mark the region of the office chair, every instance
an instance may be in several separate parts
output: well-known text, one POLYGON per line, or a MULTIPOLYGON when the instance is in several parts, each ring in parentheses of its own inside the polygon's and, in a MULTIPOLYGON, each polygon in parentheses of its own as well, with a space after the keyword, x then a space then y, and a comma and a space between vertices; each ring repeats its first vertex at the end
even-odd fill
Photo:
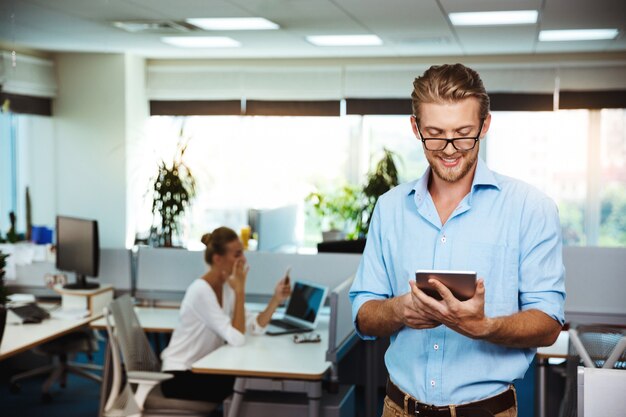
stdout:
POLYGON ((40 345, 32 350, 36 353, 52 358, 53 363, 15 375, 10 378, 10 388, 11 392, 15 393, 19 392, 21 388, 17 381, 34 376, 51 373, 42 386, 42 402, 48 402, 52 401, 52 397, 49 391, 53 384, 58 380, 62 388, 66 388, 68 372, 99 382, 103 379, 99 376, 87 370, 101 370, 100 366, 93 364, 87 364, 71 362, 69 359, 79 353, 86 353, 90 361, 92 361, 92 355, 98 348, 96 339, 92 329, 86 328, 75 331, 40 345))
POLYGON ((112 301, 104 311, 111 353, 112 365, 112 375, 111 388, 104 407, 103 413, 106 417, 165 415, 188 416, 207 416, 218 406, 214 403, 177 399, 164 397, 159 387, 162 381, 172 378, 172 375, 160 371, 160 362, 151 347, 143 329, 140 324, 129 296, 125 295, 112 301), (131 385, 136 385, 134 391, 131 385))
POLYGON ((591 368, 620 369, 626 370, 626 328, 596 325, 583 325, 570 328, 569 333, 570 338, 565 373, 565 390, 558 417, 576 417, 578 405, 577 385, 578 367, 583 366, 591 368))

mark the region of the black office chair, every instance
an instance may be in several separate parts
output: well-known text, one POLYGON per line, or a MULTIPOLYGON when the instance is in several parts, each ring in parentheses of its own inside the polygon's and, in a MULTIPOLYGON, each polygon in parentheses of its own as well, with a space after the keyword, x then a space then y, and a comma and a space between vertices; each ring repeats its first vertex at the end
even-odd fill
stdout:
POLYGON ((321 242, 317 244, 317 248, 319 253, 353 253, 358 254, 363 253, 365 247, 366 241, 365 237, 353 240, 347 240, 331 241, 321 242))
POLYGON ((558 417, 577 417, 577 370, 579 366, 603 368, 626 369, 626 328, 613 326, 593 325, 583 325, 570 328, 570 338, 565 373, 565 390, 558 417))
POLYGON ((91 370, 102 370, 100 366, 89 363, 86 364, 71 362, 70 359, 79 353, 86 353, 90 361, 93 361, 93 353, 98 350, 97 340, 92 330, 86 327, 40 345, 32 350, 36 353, 52 358, 52 364, 47 365, 15 375, 10 380, 10 389, 12 393, 18 393, 21 388, 17 381, 34 376, 45 374, 50 374, 42 386, 42 402, 48 402, 52 401, 52 397, 49 391, 55 381, 59 381, 61 387, 65 388, 67 384, 67 376, 69 372, 99 382, 102 380, 100 376, 88 371, 91 370))

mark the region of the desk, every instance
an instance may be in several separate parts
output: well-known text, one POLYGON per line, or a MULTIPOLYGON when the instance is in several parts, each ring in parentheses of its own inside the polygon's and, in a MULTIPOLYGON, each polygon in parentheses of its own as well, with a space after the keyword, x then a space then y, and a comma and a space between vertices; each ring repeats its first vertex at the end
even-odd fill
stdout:
POLYGON ((271 336, 263 335, 246 335, 246 345, 235 347, 226 345, 212 352, 192 365, 192 371, 199 373, 234 375, 238 377, 235 384, 235 392, 228 417, 236 416, 246 389, 262 389, 268 386, 276 387, 289 392, 306 392, 309 399, 309 417, 315 417, 319 415, 321 391, 321 380, 332 365, 326 358, 328 343, 329 315, 322 315, 320 319, 316 331, 321 337, 321 343, 294 344, 292 335, 271 336))
POLYGON ((537 398, 536 403, 536 413, 537 417, 546 417, 547 413, 546 409, 547 405, 546 396, 547 398, 547 378, 546 374, 547 370, 548 362, 550 358, 567 358, 569 341, 569 335, 568 331, 561 331, 556 341, 553 345, 546 347, 541 347, 537 349, 536 360, 536 388, 535 390, 537 398))
POLYGON ((102 315, 100 314, 80 319, 64 319, 54 318, 46 319, 37 324, 12 324, 7 322, 4 334, 0 348, 0 361, 14 355, 30 349, 50 340, 54 339, 71 332, 87 324, 102 315))
MULTIPOLYGON (((179 309, 177 308, 140 307, 135 307, 135 311, 138 317, 140 323, 145 332, 152 333, 172 333, 174 329, 178 324, 179 318, 179 309)), ((106 320, 102 317, 91 322, 90 326, 95 329, 102 330, 106 330, 106 320)))

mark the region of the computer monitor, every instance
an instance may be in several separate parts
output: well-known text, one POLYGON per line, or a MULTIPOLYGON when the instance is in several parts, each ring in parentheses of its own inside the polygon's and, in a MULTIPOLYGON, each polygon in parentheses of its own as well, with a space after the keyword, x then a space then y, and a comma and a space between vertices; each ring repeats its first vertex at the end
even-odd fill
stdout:
POLYGON ((56 221, 56 267, 58 270, 75 273, 76 277, 75 282, 64 285, 65 289, 91 289, 98 288, 100 284, 94 283, 87 283, 86 276, 94 278, 98 276, 100 252, 98 229, 98 224, 96 220, 92 220, 61 216, 57 216, 56 221))

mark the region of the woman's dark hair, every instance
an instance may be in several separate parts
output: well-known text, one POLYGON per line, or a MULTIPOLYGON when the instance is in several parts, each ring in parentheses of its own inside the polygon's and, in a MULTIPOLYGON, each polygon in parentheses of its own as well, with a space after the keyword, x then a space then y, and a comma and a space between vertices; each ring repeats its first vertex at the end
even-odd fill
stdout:
POLYGON ((204 254, 205 262, 210 265, 212 264, 212 258, 214 254, 223 255, 225 254, 227 249, 226 246, 231 242, 239 239, 237 233, 228 227, 219 227, 212 232, 204 234, 201 239, 201 241, 206 247, 204 254))

